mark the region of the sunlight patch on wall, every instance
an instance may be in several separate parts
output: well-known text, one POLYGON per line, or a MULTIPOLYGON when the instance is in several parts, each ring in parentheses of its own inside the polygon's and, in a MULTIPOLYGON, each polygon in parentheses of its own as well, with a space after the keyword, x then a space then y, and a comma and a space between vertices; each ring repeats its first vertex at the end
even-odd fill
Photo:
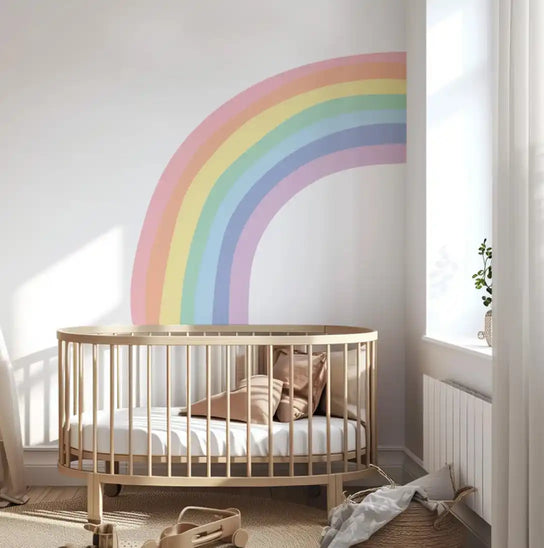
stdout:
POLYGON ((428 72, 427 85, 429 94, 435 93, 455 81, 462 76, 464 70, 463 63, 463 49, 460 45, 460 37, 463 33, 463 11, 455 11, 429 28, 427 39, 428 48, 427 53, 427 64, 433 68, 428 72))
POLYGON ((96 323, 121 304, 123 295, 123 229, 119 226, 111 229, 22 284, 14 295, 14 316, 13 359, 49 348, 56 345, 55 333, 58 328, 64 326, 96 323))

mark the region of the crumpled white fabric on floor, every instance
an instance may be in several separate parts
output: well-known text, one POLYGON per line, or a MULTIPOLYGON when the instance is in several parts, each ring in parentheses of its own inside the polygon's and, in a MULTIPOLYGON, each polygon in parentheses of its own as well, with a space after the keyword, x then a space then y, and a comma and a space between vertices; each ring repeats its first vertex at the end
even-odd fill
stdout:
POLYGON ((0 507, 11 503, 16 504, 24 504, 29 499, 25 494, 27 489, 24 477, 24 467, 20 420, 16 388, 11 364, 1 329, 0 332, 0 440, 2 444, 0 448, 0 465, 3 471, 4 481, 0 489, 0 507))
POLYGON ((321 543, 321 548, 348 548, 354 544, 368 540, 371 535, 408 508, 408 506, 417 492, 422 498, 427 498, 426 492, 421 488, 415 485, 393 487, 389 486, 383 487, 368 495, 358 504, 344 503, 334 509, 330 517, 330 527, 326 532, 321 543))

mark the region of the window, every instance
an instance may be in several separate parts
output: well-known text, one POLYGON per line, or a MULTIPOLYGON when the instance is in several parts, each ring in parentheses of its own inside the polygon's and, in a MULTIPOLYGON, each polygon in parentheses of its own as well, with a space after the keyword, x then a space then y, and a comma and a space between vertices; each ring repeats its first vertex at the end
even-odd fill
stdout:
POLYGON ((471 275, 481 267, 481 259, 476 252, 484 237, 491 243, 491 232, 493 144, 492 136, 494 92, 493 17, 492 0, 460 0, 453 2, 446 0, 430 0, 427 4, 427 269, 427 335, 440 340, 477 343, 477 332, 483 330, 485 310, 471 275))

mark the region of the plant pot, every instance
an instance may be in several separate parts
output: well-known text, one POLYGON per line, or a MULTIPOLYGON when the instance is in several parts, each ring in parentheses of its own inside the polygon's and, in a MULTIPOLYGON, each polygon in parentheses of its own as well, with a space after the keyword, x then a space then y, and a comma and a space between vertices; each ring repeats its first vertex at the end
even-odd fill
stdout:
POLYGON ((492 344, 492 309, 486 312, 484 319, 484 331, 480 331, 478 334, 478 338, 482 340, 485 338, 487 343, 491 348, 492 344))

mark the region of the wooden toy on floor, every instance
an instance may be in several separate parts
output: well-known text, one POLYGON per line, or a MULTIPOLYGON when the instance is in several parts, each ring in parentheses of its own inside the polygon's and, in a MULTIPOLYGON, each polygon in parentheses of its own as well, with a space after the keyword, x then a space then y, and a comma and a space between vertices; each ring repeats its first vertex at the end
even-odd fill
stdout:
POLYGON ((89 523, 84 525, 84 528, 92 532, 93 536, 92 544, 93 548, 119 548, 119 542, 115 524, 106 523, 99 525, 89 523))
MULTIPOLYGON (((110 523, 98 525, 88 523, 84 525, 85 529, 93 533, 92 542, 93 543, 86 548, 119 548, 119 541, 115 525, 110 523)), ((74 544, 69 543, 61 548, 77 548, 74 544)))
POLYGON ((241 528, 241 512, 235 508, 230 508, 223 510, 212 508, 189 506, 182 510, 175 525, 167 528, 162 532, 158 543, 152 540, 146 542, 142 548, 191 548, 201 546, 215 541, 222 540, 230 541, 235 547, 244 548, 248 540, 248 532, 241 528), (191 522, 183 521, 183 516, 189 511, 193 511, 213 514, 215 519, 203 525, 199 525, 191 522))

